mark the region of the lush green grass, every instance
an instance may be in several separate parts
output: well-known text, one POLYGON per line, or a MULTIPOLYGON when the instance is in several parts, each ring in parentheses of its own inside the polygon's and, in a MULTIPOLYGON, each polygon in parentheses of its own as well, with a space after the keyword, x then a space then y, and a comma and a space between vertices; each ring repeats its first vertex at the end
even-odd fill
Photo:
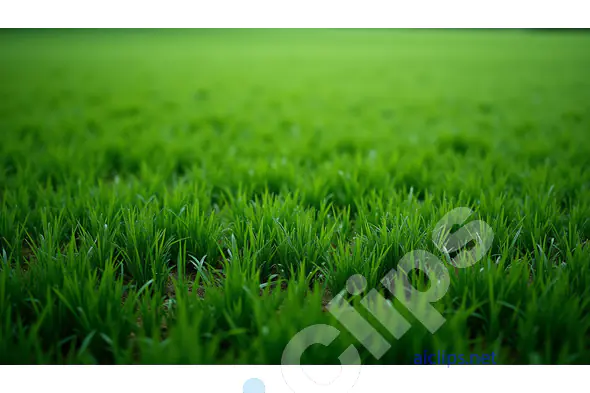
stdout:
POLYGON ((311 347, 303 361, 332 364, 351 342, 360 350, 364 363, 409 363, 422 351, 495 352, 498 363, 590 363, 590 171, 590 35, 523 31, 266 31, 83 31, 5 32, 0 35, 0 363, 280 363, 283 348, 296 332, 314 323, 330 323, 344 332, 328 347, 311 347), (451 273, 450 291, 434 305, 448 320, 433 336, 395 300, 396 307, 413 326, 380 360, 376 360, 322 308, 329 296, 342 290, 349 275, 359 272, 386 295, 378 280, 410 250, 425 249, 445 259, 430 240, 435 225, 450 209, 468 206, 495 231, 493 247, 477 265, 451 273))

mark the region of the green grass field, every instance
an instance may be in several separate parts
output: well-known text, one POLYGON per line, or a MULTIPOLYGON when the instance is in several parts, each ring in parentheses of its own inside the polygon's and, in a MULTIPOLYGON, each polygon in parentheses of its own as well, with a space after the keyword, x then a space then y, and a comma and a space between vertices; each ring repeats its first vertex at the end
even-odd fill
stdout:
MULTIPOLYGON (((330 346, 315 345, 305 352, 304 363, 333 364, 350 344, 357 346, 364 364, 412 364, 416 352, 493 352, 499 364, 577 364, 590 362, 590 83, 590 35, 578 32, 514 31, 279 30, 169 31, 46 31, 3 31, 0 38, 0 363, 105 363, 280 364, 284 347, 299 330, 321 322, 343 331, 330 346), (408 251, 424 249, 447 261, 431 240, 434 225, 453 208, 465 206, 494 230, 494 243, 483 259, 469 269, 450 269, 450 289, 435 305, 447 322, 433 335, 379 283, 408 251), (329 299, 345 287, 346 281, 355 272, 367 277, 369 288, 379 289, 412 326, 398 341, 358 306, 358 310, 391 342, 392 348, 377 360, 323 308, 329 299)), ((412 283, 423 291, 430 285, 423 274, 411 274, 412 283)))

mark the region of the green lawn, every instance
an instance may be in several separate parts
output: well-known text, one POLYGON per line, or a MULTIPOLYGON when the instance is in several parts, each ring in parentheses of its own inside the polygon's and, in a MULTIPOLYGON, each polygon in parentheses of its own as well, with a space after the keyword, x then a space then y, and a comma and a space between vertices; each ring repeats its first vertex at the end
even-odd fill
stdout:
MULTIPOLYGON (((280 364, 284 347, 299 330, 322 322, 343 331, 330 346, 314 345, 304 354, 304 363, 332 364, 351 343, 360 351, 363 364, 413 364, 416 353, 443 351, 458 353, 495 353, 498 364, 590 363, 590 35, 584 33, 520 31, 270 30, 180 31, 46 31, 1 31, 0 42, 0 363, 111 363, 280 364), (434 306, 447 320, 433 335, 381 285, 380 280, 410 250, 426 250, 447 261, 431 240, 436 223, 456 207, 468 207, 494 230, 494 243, 482 259, 470 268, 450 270, 449 290, 434 306), (349 299, 392 346, 377 360, 323 306, 344 287, 348 278, 357 272, 389 299, 412 327, 397 341, 357 304, 364 294, 349 299)), ((422 291, 432 284, 416 271, 410 279, 422 291)))

